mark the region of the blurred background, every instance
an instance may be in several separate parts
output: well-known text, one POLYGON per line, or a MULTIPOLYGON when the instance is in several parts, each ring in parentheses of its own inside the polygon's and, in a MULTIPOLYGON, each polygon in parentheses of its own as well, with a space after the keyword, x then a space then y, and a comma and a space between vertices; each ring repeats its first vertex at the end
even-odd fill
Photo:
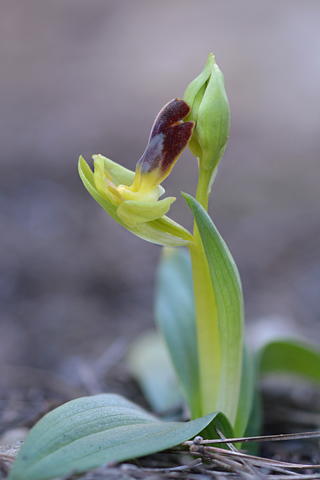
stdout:
MULTIPOLYGON (((236 2, 219 0, 163 0, 158 2, 123 0, 2 0, 0 21, 1 63, 0 93, 1 109, 0 125, 1 161, 0 190, 0 362, 3 367, 8 365, 36 367, 59 374, 76 382, 80 365, 114 361, 138 333, 153 327, 152 302, 155 270, 162 248, 138 239, 115 223, 88 194, 78 177, 77 162, 80 153, 89 161, 92 154, 101 153, 133 170, 144 150, 155 115, 172 98, 182 96, 187 85, 202 69, 211 51, 225 76, 231 111, 230 140, 214 186, 210 206, 210 213, 234 256, 242 277, 249 331, 261 326, 270 330, 280 327, 289 334, 299 331, 319 345, 320 295, 320 226, 319 222, 320 146, 320 5, 318 0, 269 0, 236 2)), ((169 214, 189 229, 193 220, 179 191, 195 194, 197 179, 197 162, 186 150, 164 184, 168 194, 178 197, 169 214)))

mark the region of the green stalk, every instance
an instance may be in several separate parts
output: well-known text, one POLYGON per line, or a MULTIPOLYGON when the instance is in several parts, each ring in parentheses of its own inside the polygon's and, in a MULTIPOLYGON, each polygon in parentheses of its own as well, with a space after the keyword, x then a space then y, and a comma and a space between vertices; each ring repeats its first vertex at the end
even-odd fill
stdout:
MULTIPOLYGON (((204 250, 196 223, 194 223, 193 243, 189 247, 192 265, 196 315, 199 368, 200 390, 200 394, 202 406, 202 415, 205 415, 216 410, 218 401, 220 378, 221 365, 218 318, 216 303, 206 256, 204 250)), ((210 186, 211 173, 202 168, 199 163, 199 180, 197 190, 196 198, 207 211, 210 186)))
POLYGON ((224 152, 228 138, 230 123, 230 113, 223 75, 211 54, 202 73, 191 82, 185 91, 184 99, 192 109, 186 119, 196 123, 189 145, 191 152, 198 158, 199 168, 199 179, 196 200, 188 195, 184 195, 196 220, 193 236, 193 244, 189 248, 191 254, 196 312, 200 391, 203 414, 217 410, 223 412, 233 425, 236 420, 241 379, 242 349, 243 307, 241 285, 237 268, 225 243, 207 213, 209 195, 215 172, 224 152))

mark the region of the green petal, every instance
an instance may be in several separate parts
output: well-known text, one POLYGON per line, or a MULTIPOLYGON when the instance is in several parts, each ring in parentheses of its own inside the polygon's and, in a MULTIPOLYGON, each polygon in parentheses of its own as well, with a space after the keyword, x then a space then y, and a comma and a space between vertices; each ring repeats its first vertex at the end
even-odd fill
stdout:
POLYGON ((147 222, 155 220, 163 216, 167 213, 170 208, 170 205, 177 199, 174 197, 168 197, 160 201, 148 202, 130 200, 122 202, 118 207, 117 212, 118 216, 130 227, 134 227, 138 223, 143 222, 147 222))
POLYGON ((93 173, 89 166, 83 158, 84 157, 80 156, 78 165, 80 177, 86 188, 93 197, 107 212, 111 217, 118 221, 117 216, 116 209, 117 211, 117 206, 113 205, 110 201, 100 194, 96 187, 93 173))
MULTIPOLYGON (((111 193, 110 193, 106 187, 105 176, 104 168, 104 164, 103 160, 100 156, 96 156, 94 163, 94 171, 93 175, 94 183, 98 192, 109 201, 112 203, 116 203, 111 193)), ((119 193, 118 196, 120 197, 119 193)))

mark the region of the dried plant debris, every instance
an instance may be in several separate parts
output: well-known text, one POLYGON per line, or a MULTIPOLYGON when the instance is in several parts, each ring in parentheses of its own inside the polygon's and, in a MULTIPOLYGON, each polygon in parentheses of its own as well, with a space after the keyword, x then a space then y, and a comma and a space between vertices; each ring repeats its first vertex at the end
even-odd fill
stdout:
MULTIPOLYGON (((319 447, 320 431, 317 414, 319 402, 319 392, 307 385, 291 386, 285 385, 281 391, 281 385, 263 385, 263 398, 266 408, 266 421, 264 431, 269 433, 290 432, 298 432, 303 426, 304 432, 229 439, 222 438, 210 441, 198 438, 169 451, 146 457, 129 463, 105 465, 82 475, 71 475, 61 480, 99 480, 103 479, 126 480, 147 480, 180 479, 184 480, 233 479, 239 480, 244 479, 287 480, 320 479, 320 451, 319 447), (246 454, 248 445, 258 443, 260 447, 259 456, 246 454), (233 445, 242 442, 241 452, 237 450, 233 445), (223 449, 221 443, 228 443, 230 450, 223 449), (294 412, 293 416, 281 414, 286 411, 294 412), (302 418, 308 418, 307 422, 298 421, 302 418)), ((13 384, 7 391, 1 390, 1 410, 0 415, 3 437, 14 430, 32 426, 35 420, 52 408, 56 402, 60 402, 68 394, 61 392, 57 396, 57 388, 41 388, 39 383, 37 389, 15 389, 13 384)), ((13 445, 0 447, 0 480, 5 479, 21 443, 17 441, 13 445)))
POLYGON ((188 443, 192 454, 201 456, 202 459, 207 460, 210 465, 215 469, 217 464, 223 469, 239 476, 238 478, 290 478, 290 476, 300 478, 319 478, 320 464, 301 464, 289 462, 247 454, 239 451, 233 445, 234 442, 271 442, 288 440, 315 439, 320 439, 320 431, 318 432, 305 432, 301 434, 264 436, 258 437, 253 437, 207 441, 197 436, 194 441, 188 443), (221 447, 213 446, 225 441, 231 450, 222 449, 221 447), (309 474, 310 469, 315 472, 312 477, 304 477, 309 474), (295 472, 301 472, 299 477, 295 472))
MULTIPOLYGON (((216 440, 204 440, 199 436, 192 441, 187 442, 174 449, 148 456, 131 463, 124 463, 119 465, 110 463, 82 475, 71 474, 59 480, 74 480, 78 479, 87 480, 150 480, 178 479, 193 480, 221 479, 252 480, 256 479, 271 480, 297 480, 320 479, 320 456, 319 447, 317 447, 317 457, 313 459, 318 463, 301 463, 301 457, 299 463, 289 462, 281 460, 248 454, 238 450, 233 444, 242 442, 244 451, 245 444, 254 442, 265 443, 275 443, 280 444, 302 442, 306 440, 312 441, 318 444, 320 437, 320 431, 295 434, 248 437, 227 439, 219 432, 221 438, 216 440), (222 444, 228 444, 229 450, 222 448, 222 444)), ((0 450, 0 478, 5 479, 19 447, 18 443, 15 447, 0 450)))
MULTIPOLYGON (((178 479, 187 480, 244 479, 287 480, 320 479, 320 451, 319 447, 320 427, 313 414, 319 404, 318 392, 308 386, 303 386, 289 388, 287 384, 284 389, 263 385, 263 399, 266 406, 267 420, 264 431, 276 433, 282 428, 285 432, 296 432, 303 427, 307 427, 304 432, 226 439, 221 434, 218 440, 203 440, 199 437, 174 449, 164 452, 121 464, 107 464, 80 476, 74 474, 60 480, 114 480, 150 480, 178 479), (259 443, 259 456, 246 454, 248 445, 259 443), (290 419, 278 413, 286 410, 296 412, 290 419), (314 421, 305 423, 297 421, 302 416, 306 417, 311 415, 314 421), (237 450, 234 445, 242 443, 241 451, 237 450), (229 445, 229 450, 223 449, 223 443, 229 445)), ((9 389, 6 401, 2 400, 1 417, 6 435, 12 429, 25 425, 31 426, 35 419, 53 405, 48 402, 48 397, 54 397, 51 390, 46 393, 39 388, 34 397, 29 390, 18 396, 16 389, 9 389), (33 403, 36 397, 39 402, 33 403)), ((0 448, 0 480, 5 479, 21 443, 17 441, 13 446, 0 448)))

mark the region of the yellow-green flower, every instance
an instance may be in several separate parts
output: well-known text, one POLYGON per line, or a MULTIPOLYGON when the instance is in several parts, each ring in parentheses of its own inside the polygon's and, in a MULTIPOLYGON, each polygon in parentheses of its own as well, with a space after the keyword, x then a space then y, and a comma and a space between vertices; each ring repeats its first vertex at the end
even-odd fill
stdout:
POLYGON ((93 173, 81 156, 79 162, 79 172, 84 184, 91 194, 115 220, 133 232, 146 239, 163 245, 184 244, 191 239, 191 235, 182 227, 165 216, 176 197, 168 197, 158 201, 164 190, 160 184, 169 174, 179 156, 187 145, 193 130, 194 122, 181 122, 190 113, 190 108, 186 102, 180 99, 174 99, 161 110, 154 123, 145 152, 137 163, 135 173, 100 155, 94 155, 94 171, 93 173), (164 234, 168 239, 163 239, 164 234))

